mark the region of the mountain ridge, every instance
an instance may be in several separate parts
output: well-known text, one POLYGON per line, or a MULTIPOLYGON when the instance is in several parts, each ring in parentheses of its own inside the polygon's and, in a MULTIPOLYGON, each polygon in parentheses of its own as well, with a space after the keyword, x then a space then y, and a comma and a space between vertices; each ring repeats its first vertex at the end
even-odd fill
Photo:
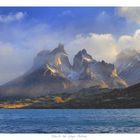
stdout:
POLYGON ((70 64, 69 60, 68 55, 65 50, 63 44, 59 44, 58 47, 51 51, 45 50, 38 53, 34 60, 34 63, 30 70, 25 73, 24 75, 19 77, 14 80, 7 83, 0 87, 0 96, 29 96, 41 96, 46 95, 51 93, 51 94, 59 92, 70 92, 78 90, 83 88, 87 88, 93 86, 100 86, 100 88, 108 87, 109 88, 122 88, 127 87, 127 83, 122 79, 120 78, 114 65, 115 64, 109 64, 104 61, 99 62, 93 59, 91 55, 87 53, 86 49, 84 49, 78 52, 75 56, 73 60, 73 65, 70 64))

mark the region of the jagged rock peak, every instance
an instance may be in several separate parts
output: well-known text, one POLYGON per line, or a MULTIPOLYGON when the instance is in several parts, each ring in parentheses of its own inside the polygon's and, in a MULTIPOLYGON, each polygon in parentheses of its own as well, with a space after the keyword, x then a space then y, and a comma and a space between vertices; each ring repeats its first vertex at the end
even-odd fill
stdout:
POLYGON ((80 50, 77 54, 82 55, 83 54, 84 55, 88 54, 87 53, 86 49, 84 49, 80 50))
POLYGON ((77 61, 82 61, 82 62, 86 61, 87 62, 91 62, 93 60, 92 56, 87 53, 86 49, 83 49, 77 53, 74 58, 74 62, 77 58, 79 60, 77 61))
POLYGON ((87 53, 86 49, 82 49, 81 53, 82 51, 82 54, 87 54, 87 53))
POLYGON ((77 71, 81 70, 81 69, 86 67, 86 65, 92 62, 93 62, 93 60, 92 56, 87 53, 86 49, 82 49, 84 50, 79 51, 75 56, 73 60, 73 69, 77 71))
POLYGON ((65 52, 64 45, 60 43, 59 43, 57 48, 56 48, 50 53, 54 54, 59 53, 63 53, 67 55, 66 50, 65 52))
POLYGON ((64 51, 64 44, 60 43, 59 42, 58 47, 59 49, 63 49, 64 51))

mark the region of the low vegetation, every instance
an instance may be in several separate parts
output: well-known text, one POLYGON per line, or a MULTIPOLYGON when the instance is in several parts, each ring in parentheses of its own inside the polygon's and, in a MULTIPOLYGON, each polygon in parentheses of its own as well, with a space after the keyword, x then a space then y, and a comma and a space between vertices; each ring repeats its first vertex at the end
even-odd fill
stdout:
POLYGON ((115 89, 113 90, 105 88, 103 89, 97 87, 93 87, 85 89, 83 89, 77 92, 73 93, 67 93, 53 94, 49 94, 51 95, 35 98, 25 98, 21 99, 17 98, 11 98, 4 100, 0 100, 0 108, 40 108, 44 109, 63 108, 88 108, 140 108, 140 84, 124 89, 115 89))

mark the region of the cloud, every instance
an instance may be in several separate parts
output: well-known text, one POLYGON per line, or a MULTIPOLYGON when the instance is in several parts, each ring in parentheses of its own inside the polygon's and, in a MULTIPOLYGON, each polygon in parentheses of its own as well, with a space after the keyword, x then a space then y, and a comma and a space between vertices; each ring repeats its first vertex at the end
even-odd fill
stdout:
POLYGON ((140 24, 140 13, 139 15, 140 11, 140 8, 138 7, 119 7, 121 8, 117 8, 117 14, 122 17, 125 17, 126 19, 137 23, 140 24))
POLYGON ((86 36, 81 35, 77 35, 75 39, 68 45, 68 49, 69 53, 75 55, 75 53, 76 53, 80 50, 85 48, 88 52, 90 54, 91 54, 94 59, 99 60, 103 60, 103 59, 109 62, 113 62, 115 58, 116 54, 117 56, 118 50, 116 44, 117 44, 116 41, 111 34, 101 34, 91 33, 86 36))
POLYGON ((18 12, 16 13, 12 14, 14 13, 10 13, 7 15, 0 15, 0 22, 5 23, 9 23, 14 21, 18 21, 24 18, 26 14, 27 13, 22 12, 18 12))
POLYGON ((3 56, 8 56, 12 53, 13 49, 12 50, 11 44, 7 43, 0 42, 0 59, 1 57, 0 61, 1 60, 3 56))
POLYGON ((10 43, 4 42, 0 42, 0 84, 4 83, 17 77, 22 74, 30 68, 30 64, 32 63, 32 60, 33 56, 29 53, 33 52, 33 51, 29 49, 29 50, 21 48, 17 48, 14 46, 15 45, 10 43))
POLYGON ((134 49, 140 51, 140 29, 138 29, 138 31, 137 29, 133 35, 126 35, 120 36, 119 40, 118 41, 118 45, 119 49, 134 49))
POLYGON ((135 31, 133 35, 124 35, 120 36, 117 40, 112 34, 101 34, 91 33, 87 35, 77 35, 74 40, 70 42, 67 46, 67 49, 70 55, 71 59, 71 61, 75 54, 76 53, 80 50, 85 48, 88 52, 90 54, 91 54, 94 59, 99 60, 104 60, 108 62, 113 63, 115 60, 117 55, 121 50, 130 49, 134 49, 138 51, 140 51, 140 29, 139 29, 135 31))

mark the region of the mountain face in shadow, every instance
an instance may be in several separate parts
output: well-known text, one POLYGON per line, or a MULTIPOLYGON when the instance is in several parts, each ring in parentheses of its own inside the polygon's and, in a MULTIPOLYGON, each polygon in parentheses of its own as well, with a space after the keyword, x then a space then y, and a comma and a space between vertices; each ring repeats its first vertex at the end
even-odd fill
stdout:
POLYGON ((0 97, 37 97, 42 96, 64 92, 68 93, 77 91, 83 88, 88 88, 92 86, 97 86, 100 88, 107 88, 111 89, 118 88, 122 88, 127 87, 127 83, 119 76, 117 68, 112 64, 109 64, 104 61, 98 62, 84 49, 78 52, 75 56, 73 61, 73 65, 70 64, 69 60, 68 55, 65 50, 63 44, 59 44, 58 47, 51 51, 44 50, 38 53, 34 60, 34 63, 30 70, 25 73, 24 75, 17 78, 1 86, 0 87, 0 97))

